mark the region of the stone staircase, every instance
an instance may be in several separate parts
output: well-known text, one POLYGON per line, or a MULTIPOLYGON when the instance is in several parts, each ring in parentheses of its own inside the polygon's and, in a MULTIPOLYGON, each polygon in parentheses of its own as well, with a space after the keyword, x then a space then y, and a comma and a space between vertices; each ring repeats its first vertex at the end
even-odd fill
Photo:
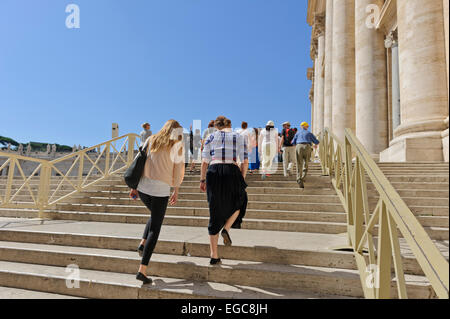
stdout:
MULTIPOLYGON (((140 260, 136 250, 149 213, 140 201, 133 201, 128 198, 128 190, 120 177, 111 177, 46 212, 50 220, 38 220, 36 211, 19 209, 0 209, 0 286, 13 289, 37 292, 55 294, 55 298, 69 296, 93 298, 363 298, 360 278, 351 252, 332 249, 346 245, 346 215, 328 176, 321 176, 320 164, 311 163, 305 190, 299 189, 293 176, 285 179, 280 170, 263 182, 258 174, 247 176, 249 202, 242 229, 231 231, 233 247, 219 246, 219 252, 223 260, 222 266, 210 266, 207 226, 209 213, 205 195, 198 188, 199 174, 185 176, 177 205, 168 208, 158 244, 149 266, 149 274, 154 280, 154 285, 142 287, 134 278, 140 260), (67 271, 66 266, 74 263, 80 267, 80 288, 70 288, 66 286, 67 271)), ((444 255, 448 258, 449 220, 449 166, 445 163, 379 163, 380 167, 444 255)), ((400 238, 409 298, 432 298, 434 293, 404 241, 400 238)), ((373 185, 368 183, 370 209, 375 208, 377 195, 373 185)), ((15 198, 23 202, 30 201, 30 196, 23 192, 15 198)), ((6 180, 0 178, 0 196, 4 195, 6 180)), ((59 189, 58 195, 65 195, 71 188, 66 185, 59 189)), ((51 189, 56 189, 60 177, 53 177, 51 189)), ((37 189, 38 179, 32 181, 32 189, 37 189)), ((394 281, 391 289, 396 296, 394 281)))

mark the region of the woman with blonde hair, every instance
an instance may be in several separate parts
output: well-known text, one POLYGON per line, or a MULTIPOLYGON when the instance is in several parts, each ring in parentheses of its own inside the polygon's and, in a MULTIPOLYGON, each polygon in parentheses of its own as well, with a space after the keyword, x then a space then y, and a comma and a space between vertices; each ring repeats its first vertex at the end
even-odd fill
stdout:
MULTIPOLYGON (((211 257, 210 264, 214 265, 222 263, 218 253, 218 244, 219 232, 221 232, 225 245, 229 247, 232 243, 229 232, 235 222, 238 218, 241 211, 244 212, 246 201, 246 187, 245 178, 248 166, 248 157, 246 139, 241 135, 231 130, 231 121, 223 116, 219 116, 215 121, 215 126, 218 130, 210 135, 205 143, 202 155, 203 159, 201 169, 200 189, 207 193, 210 217, 208 229, 210 237, 210 243, 211 257), (240 163, 238 167, 238 159, 240 163)), ((242 220, 238 220, 238 228, 242 220)))
POLYGON ((183 181, 185 169, 184 164, 183 129, 177 121, 169 119, 158 133, 148 138, 144 144, 147 154, 144 171, 137 188, 130 191, 130 196, 133 200, 140 196, 141 200, 151 212, 151 216, 147 222, 141 242, 138 251, 142 259, 136 278, 146 284, 153 282, 146 275, 147 267, 152 254, 157 242, 168 204, 175 205, 177 201, 179 187, 183 181), (174 192, 170 195, 171 186, 174 192))

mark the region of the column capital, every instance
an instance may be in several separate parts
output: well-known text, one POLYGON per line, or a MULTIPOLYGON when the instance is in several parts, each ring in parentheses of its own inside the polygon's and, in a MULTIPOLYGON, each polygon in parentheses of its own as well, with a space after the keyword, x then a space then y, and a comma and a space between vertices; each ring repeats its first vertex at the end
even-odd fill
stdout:
POLYGON ((319 37, 324 35, 325 31, 325 15, 323 14, 316 14, 314 18, 314 21, 312 33, 312 37, 315 39, 319 38, 319 37))

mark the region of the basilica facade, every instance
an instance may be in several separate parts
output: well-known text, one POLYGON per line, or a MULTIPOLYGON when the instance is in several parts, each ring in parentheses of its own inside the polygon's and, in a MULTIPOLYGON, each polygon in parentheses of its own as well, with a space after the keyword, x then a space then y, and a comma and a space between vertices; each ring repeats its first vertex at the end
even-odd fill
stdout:
POLYGON ((313 133, 319 134, 327 126, 342 141, 345 127, 352 129, 371 155, 382 162, 448 161, 449 110, 448 105, 448 62, 449 58, 448 29, 448 0, 308 0, 307 23, 312 26, 311 47, 310 54, 314 66, 306 71, 312 83, 310 94, 313 133))

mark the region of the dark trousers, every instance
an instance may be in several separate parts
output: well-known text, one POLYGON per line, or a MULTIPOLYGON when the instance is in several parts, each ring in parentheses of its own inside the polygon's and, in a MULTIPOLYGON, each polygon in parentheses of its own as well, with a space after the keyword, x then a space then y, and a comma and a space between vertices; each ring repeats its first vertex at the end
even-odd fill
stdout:
POLYGON ((146 240, 144 248, 143 255, 141 263, 143 265, 148 265, 150 259, 156 245, 164 218, 168 203, 169 197, 158 197, 149 195, 139 192, 139 196, 141 200, 151 212, 151 216, 148 221, 145 228, 144 233, 142 238, 146 240))

